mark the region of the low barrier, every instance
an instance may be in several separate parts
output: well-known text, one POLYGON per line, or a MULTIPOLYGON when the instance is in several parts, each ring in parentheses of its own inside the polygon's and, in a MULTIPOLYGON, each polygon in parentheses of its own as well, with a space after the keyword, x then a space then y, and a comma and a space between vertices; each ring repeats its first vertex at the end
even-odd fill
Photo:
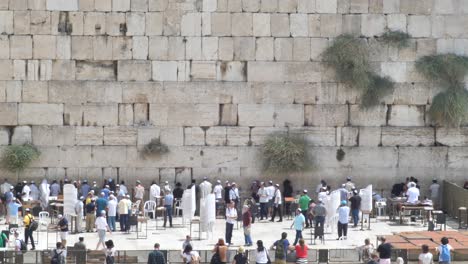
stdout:
POLYGON ((458 209, 461 207, 468 207, 468 190, 464 189, 463 187, 456 184, 450 182, 444 181, 443 184, 443 207, 447 214, 452 217, 458 218, 458 209))

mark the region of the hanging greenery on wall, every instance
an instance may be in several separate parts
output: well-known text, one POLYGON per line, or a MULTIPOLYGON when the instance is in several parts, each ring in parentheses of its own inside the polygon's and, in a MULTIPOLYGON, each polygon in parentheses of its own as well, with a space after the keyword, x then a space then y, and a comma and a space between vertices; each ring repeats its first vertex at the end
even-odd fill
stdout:
POLYGON ((12 172, 18 172, 22 171, 27 167, 28 167, 31 162, 39 157, 41 153, 34 145, 30 144, 26 144, 22 145, 9 145, 5 150, 3 154, 1 162, 3 166, 12 172))
POLYGON ((264 171, 271 173, 288 173, 304 171, 307 167, 307 164, 309 160, 304 138, 299 136, 286 135, 280 134, 282 135, 271 135, 266 140, 262 150, 264 162, 264 171))
POLYGON ((390 31, 385 32, 380 38, 383 42, 389 45, 394 46, 398 48, 401 48, 408 47, 409 43, 410 35, 404 32, 400 31, 394 31, 388 30, 390 31))
POLYGON ((366 45, 365 40, 354 37, 350 35, 342 35, 337 38, 331 46, 327 48, 323 54, 324 61, 328 66, 333 68, 339 81, 344 83, 351 88, 357 89, 362 91, 361 103, 361 107, 366 108, 370 108, 380 104, 381 100, 384 96, 393 92, 394 88, 394 83, 389 77, 382 77, 375 73, 372 69, 369 62, 369 51, 366 45))
POLYGON ((161 142, 160 138, 153 138, 144 148, 144 154, 147 155, 152 156, 150 155, 159 156, 165 154, 169 152, 169 149, 167 145, 161 142))
POLYGON ((416 63, 416 69, 429 80, 433 82, 445 90, 436 95, 433 99, 429 112, 431 119, 438 125, 453 127, 457 127, 468 121, 468 92, 464 87, 464 78, 468 72, 468 57, 461 56, 453 54, 440 54, 436 55, 425 56, 419 59, 416 63))

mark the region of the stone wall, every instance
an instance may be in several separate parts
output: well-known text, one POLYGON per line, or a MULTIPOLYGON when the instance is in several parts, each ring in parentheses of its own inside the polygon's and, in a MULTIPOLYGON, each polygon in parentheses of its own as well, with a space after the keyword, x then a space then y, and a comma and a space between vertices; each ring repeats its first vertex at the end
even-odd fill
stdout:
MULTIPOLYGON (((408 176, 416 176, 422 180, 424 189, 433 177, 462 181, 467 178, 468 158, 468 126, 457 129, 434 128, 427 114, 432 98, 439 89, 426 81, 415 71, 414 61, 423 55, 451 52, 468 55, 468 1, 463 0, 4 0, 0 1, 0 147, 30 141, 40 149, 42 156, 18 176, 25 179, 54 178, 80 178, 97 179, 112 177, 133 182, 137 178, 148 182, 154 179, 187 182, 204 176, 247 182, 254 178, 262 178, 259 150, 266 136, 273 132, 304 133, 314 160, 314 171, 291 176, 297 188, 313 188, 322 177, 336 185, 349 174, 360 184, 371 182, 384 189, 408 176), (321 63, 321 52, 342 32, 363 37, 371 50, 370 59, 376 72, 390 77, 397 83, 395 92, 380 106, 368 111, 359 108, 359 93, 337 82, 333 72, 321 63), (400 49, 388 46, 374 38, 389 29, 405 31, 412 35, 409 47, 400 49), (144 158, 141 154, 142 147, 156 136, 170 147, 170 154, 158 158, 144 158), (341 147, 347 154, 342 162, 336 160, 336 151, 341 147)), ((16 178, 15 174, 0 169, 1 176, 16 178)), ((274 176, 278 180, 286 176, 274 176)))

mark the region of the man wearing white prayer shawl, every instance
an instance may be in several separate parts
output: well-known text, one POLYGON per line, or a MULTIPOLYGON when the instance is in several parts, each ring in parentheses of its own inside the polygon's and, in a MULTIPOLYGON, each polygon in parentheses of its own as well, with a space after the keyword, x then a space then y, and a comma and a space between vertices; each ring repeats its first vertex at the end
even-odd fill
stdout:
POLYGON ((39 189, 40 191, 40 200, 42 209, 45 210, 48 208, 48 204, 50 191, 49 184, 48 184, 46 179, 43 179, 39 189))
POLYGON ((151 201, 157 202, 159 197, 160 197, 160 191, 161 191, 159 186, 157 185, 155 181, 153 181, 151 186, 150 189, 150 197, 149 197, 151 201))
POLYGON ((207 177, 204 177, 204 179, 202 183, 200 183, 201 198, 206 198, 212 191, 212 184, 208 181, 207 177))

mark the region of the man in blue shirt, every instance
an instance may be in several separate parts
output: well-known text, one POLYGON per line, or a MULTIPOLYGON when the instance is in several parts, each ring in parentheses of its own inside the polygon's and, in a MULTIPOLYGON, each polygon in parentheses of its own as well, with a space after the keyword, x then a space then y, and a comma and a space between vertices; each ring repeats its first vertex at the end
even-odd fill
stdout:
POLYGON ((105 199, 105 194, 102 192, 101 191, 100 197, 97 199, 96 204, 97 208, 97 212, 100 212, 106 209, 107 205, 107 202, 108 204, 106 197, 105 199))
POLYGON ((286 260, 289 246, 290 245, 288 240, 287 239, 287 234, 288 233, 284 232, 281 235, 281 239, 276 241, 270 248, 271 250, 275 250, 275 264, 286 264, 286 260))
POLYGON ((174 198, 172 192, 169 190, 164 197, 164 205, 165 209, 164 222, 163 227, 166 227, 167 217, 169 217, 169 221, 170 227, 173 227, 172 222, 172 210, 173 202, 174 198))
POLYGON ((110 192, 109 185, 105 185, 105 186, 101 191, 101 193, 104 193, 104 196, 106 200, 108 200, 110 192))
POLYGON ((294 218, 293 223, 291 226, 292 229, 293 225, 296 231, 296 236, 293 244, 294 246, 298 243, 299 239, 303 238, 302 233, 303 230, 305 226, 305 218, 303 214, 302 215, 301 210, 302 209, 298 208, 296 213, 296 217, 294 218))

